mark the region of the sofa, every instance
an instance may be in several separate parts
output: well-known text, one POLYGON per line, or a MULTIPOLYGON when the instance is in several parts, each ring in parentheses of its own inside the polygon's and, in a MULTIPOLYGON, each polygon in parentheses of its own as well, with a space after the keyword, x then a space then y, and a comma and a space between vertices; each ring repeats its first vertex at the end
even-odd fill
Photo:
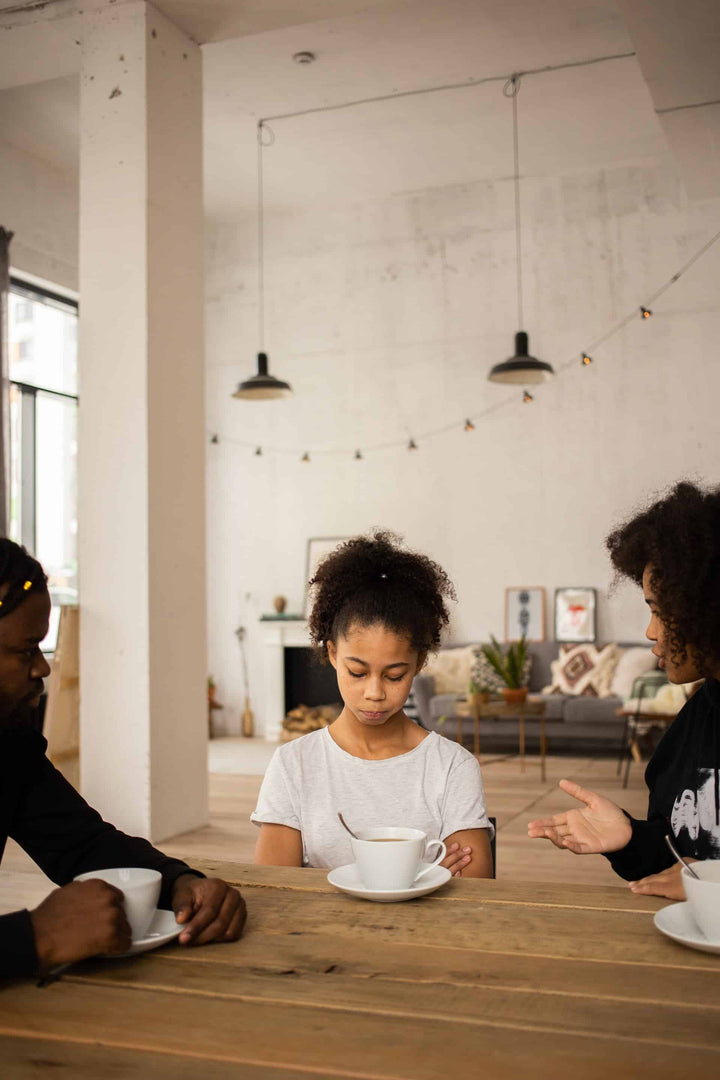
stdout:
MULTIPOLYGON (((610 693, 600 697, 592 694, 545 693, 542 698, 546 707, 546 734, 549 752, 580 752, 599 751, 619 753, 623 739, 626 720, 616 714, 628 696, 635 677, 658 666, 649 648, 635 643, 618 643, 616 670, 619 684, 614 688, 612 679, 608 679, 610 693), (620 675, 624 673, 624 683, 620 684, 620 675), (627 652, 622 668, 620 661, 627 652)), ((418 721, 427 729, 455 738, 459 730, 455 702, 466 695, 470 672, 467 662, 479 653, 479 644, 441 651, 439 658, 452 661, 453 657, 442 654, 457 652, 456 672, 451 665, 451 679, 445 677, 437 693, 436 676, 424 671, 413 679, 413 697, 418 721)), ((551 664, 558 659, 560 645, 556 642, 529 643, 531 662, 527 686, 531 695, 538 695, 555 681, 551 664)), ((517 750, 518 726, 516 721, 498 718, 481 719, 479 725, 481 751, 517 750)), ((526 724, 526 743, 529 749, 539 744, 540 724, 526 724)), ((470 715, 460 720, 463 737, 471 737, 476 723, 470 715)))

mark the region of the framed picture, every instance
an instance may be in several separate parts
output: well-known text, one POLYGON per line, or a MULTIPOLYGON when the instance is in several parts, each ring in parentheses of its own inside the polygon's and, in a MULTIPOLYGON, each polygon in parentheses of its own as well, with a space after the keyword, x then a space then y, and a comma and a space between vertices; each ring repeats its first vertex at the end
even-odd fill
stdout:
POLYGON ((304 617, 309 618, 311 603, 309 584, 321 560, 338 546, 347 540, 347 537, 333 537, 329 538, 310 538, 307 542, 307 548, 305 578, 305 594, 304 617))
POLYGON ((541 587, 508 587, 505 591, 505 638, 506 642, 517 641, 524 635, 529 642, 541 642, 545 640, 545 589, 541 587))
POLYGON ((594 588, 569 587, 556 589, 555 594, 555 639, 559 642, 591 642, 596 640, 596 592, 594 588))

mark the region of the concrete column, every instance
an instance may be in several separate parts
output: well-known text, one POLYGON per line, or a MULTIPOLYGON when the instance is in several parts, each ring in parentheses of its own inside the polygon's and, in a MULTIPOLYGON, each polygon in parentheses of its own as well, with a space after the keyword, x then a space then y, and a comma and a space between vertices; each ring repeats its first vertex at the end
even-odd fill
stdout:
POLYGON ((84 19, 81 109, 80 230, 80 357, 79 498, 81 621, 81 788, 86 798, 120 828, 159 840, 207 821, 203 297, 202 199, 202 74, 200 49, 149 4, 137 1, 88 13, 84 19))

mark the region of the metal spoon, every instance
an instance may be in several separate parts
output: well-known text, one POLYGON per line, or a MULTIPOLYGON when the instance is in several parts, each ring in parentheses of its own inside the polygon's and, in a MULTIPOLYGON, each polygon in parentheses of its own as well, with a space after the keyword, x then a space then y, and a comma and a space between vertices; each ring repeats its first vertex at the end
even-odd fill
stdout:
POLYGON ((668 833, 667 835, 666 833, 665 840, 670 850, 679 863, 683 865, 694 878, 700 880, 699 876, 678 852, 675 847, 668 833))
POLYGON ((356 839, 360 839, 349 827, 345 821, 341 813, 338 811, 338 817, 340 821, 343 826, 352 837, 356 839))

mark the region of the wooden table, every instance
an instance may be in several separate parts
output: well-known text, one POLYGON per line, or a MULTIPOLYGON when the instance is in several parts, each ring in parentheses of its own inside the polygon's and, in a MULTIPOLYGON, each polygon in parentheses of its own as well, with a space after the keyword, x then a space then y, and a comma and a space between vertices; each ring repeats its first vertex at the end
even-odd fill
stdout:
POLYGON ((43 990, 28 982, 0 985, 0 1073, 15 1080, 67 1076, 77 1080, 351 1080, 578 1080, 664 1080, 717 1076, 720 1069, 720 957, 689 950, 667 940, 654 929, 651 916, 664 902, 632 895, 625 888, 547 885, 454 879, 430 897, 392 906, 348 898, 328 885, 323 871, 208 863, 202 867, 241 885, 250 910, 246 937, 239 943, 187 950, 173 944, 131 960, 86 962, 43 990))
POLYGON ((472 717, 474 721, 474 731, 473 750, 475 755, 479 755, 479 723, 481 719, 491 719, 518 720, 518 754, 521 771, 525 771, 525 720, 538 720, 540 724, 540 758, 541 778, 544 782, 546 778, 546 751, 545 702, 541 699, 527 699, 523 703, 510 705, 501 700, 482 703, 475 699, 461 700, 455 703, 455 710, 458 717, 458 728, 457 741, 462 744, 462 717, 472 717))

